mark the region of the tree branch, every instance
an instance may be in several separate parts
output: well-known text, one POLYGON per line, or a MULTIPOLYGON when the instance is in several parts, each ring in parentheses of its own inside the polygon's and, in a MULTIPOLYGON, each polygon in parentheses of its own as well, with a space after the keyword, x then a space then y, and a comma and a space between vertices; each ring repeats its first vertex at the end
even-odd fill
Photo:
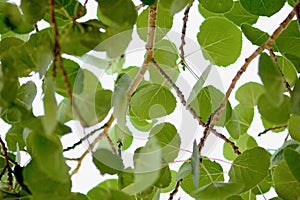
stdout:
POLYGON ((181 179, 177 181, 176 185, 174 190, 170 193, 169 200, 173 200, 178 191, 179 187, 183 180, 184 179, 181 179))
POLYGON ((258 136, 260 136, 267 133, 267 132, 272 131, 276 131, 282 129, 284 129, 288 127, 288 125, 285 125, 281 126, 269 128, 258 134, 258 136))
POLYGON ((149 10, 148 21, 148 32, 147 36, 146 53, 146 58, 145 58, 142 66, 133 80, 130 85, 127 91, 127 95, 128 101, 128 103, 133 93, 136 89, 142 80, 144 76, 144 75, 147 70, 149 66, 149 63, 153 57, 153 55, 154 47, 153 49, 155 38, 156 23, 157 9, 157 0, 156 0, 154 4, 150 6, 149 10))
POLYGON ((8 155, 7 149, 5 144, 1 137, 0 135, 0 143, 2 147, 3 154, 5 159, 5 166, 2 171, 0 175, 0 180, 1 180, 7 169, 8 173, 8 180, 9 190, 12 190, 13 188, 13 171, 10 166, 9 164, 10 160, 9 156, 8 155))
POLYGON ((184 63, 185 58, 183 57, 185 57, 184 46, 186 44, 185 41, 185 37, 186 33, 187 25, 189 14, 189 12, 192 6, 193 6, 194 0, 190 3, 189 3, 184 13, 183 22, 182 32, 181 39, 181 44, 179 48, 180 52, 181 63, 183 64, 183 70, 185 70, 185 64, 184 66, 185 61, 184 63))
POLYGON ((88 0, 85 0, 84 4, 80 9, 77 14, 73 17, 73 23, 75 21, 82 16, 82 15, 86 9, 86 6, 88 2, 88 0))
POLYGON ((63 60, 61 54, 61 50, 59 42, 59 33, 55 17, 54 6, 54 0, 49 0, 50 8, 50 16, 51 20, 50 21, 54 34, 55 44, 54 49, 53 72, 53 77, 54 81, 56 79, 56 75, 57 67, 58 67, 62 75, 63 81, 66 88, 66 91, 70 99, 71 104, 78 117, 80 121, 83 126, 86 126, 87 124, 84 119, 81 115, 78 108, 77 107, 73 100, 73 98, 71 86, 67 76, 67 73, 63 66, 63 60))

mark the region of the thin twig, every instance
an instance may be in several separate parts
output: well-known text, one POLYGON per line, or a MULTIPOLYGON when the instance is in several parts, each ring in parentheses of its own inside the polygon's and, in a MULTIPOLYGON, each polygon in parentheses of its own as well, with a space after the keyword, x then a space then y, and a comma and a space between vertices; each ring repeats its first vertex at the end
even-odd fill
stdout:
POLYGON ((154 4, 150 6, 149 10, 148 21, 148 32, 147 37, 146 52, 146 56, 144 60, 143 64, 139 71, 131 83, 127 91, 128 99, 129 100, 136 89, 140 83, 143 79, 144 75, 146 72, 149 66, 149 63, 153 57, 154 46, 155 36, 156 25, 157 7, 157 0, 156 0, 154 4))
POLYGON ((297 7, 296 14, 297 18, 297 22, 299 31, 300 31, 300 7, 297 7))
POLYGON ((184 45, 186 44, 185 41, 186 32, 188 19, 189 15, 189 12, 192 6, 193 6, 194 0, 187 6, 187 7, 184 13, 183 22, 182 32, 181 37, 181 44, 179 48, 180 52, 181 63, 183 64, 183 70, 185 70, 185 64, 184 66, 185 61, 184 63, 185 58, 184 45))
POLYGON ((84 3, 84 4, 80 9, 77 14, 73 17, 73 23, 75 21, 82 16, 82 15, 86 9, 86 6, 88 2, 88 0, 86 0, 84 3))
POLYGON ((282 79, 284 83, 284 85, 286 89, 289 93, 291 96, 292 91, 290 86, 285 77, 282 70, 281 69, 278 63, 278 61, 274 52, 272 48, 270 48, 269 51, 271 58, 275 65, 279 71, 281 75, 282 79))
POLYGON ((182 183, 183 179, 179 179, 181 180, 178 180, 174 189, 170 194, 169 199, 169 200, 173 200, 173 199, 177 193, 180 185, 182 183))
POLYGON ((9 156, 8 155, 7 149, 5 144, 1 137, 0 135, 0 143, 2 147, 3 154, 5 158, 5 166, 0 175, 0 179, 1 181, 2 177, 7 169, 8 173, 8 180, 9 190, 12 190, 13 188, 13 171, 10 166, 9 164, 10 160, 9 156))
POLYGON ((210 116, 211 120, 209 124, 207 124, 206 129, 210 129, 213 128, 219 119, 224 110, 230 96, 237 82, 245 71, 246 71, 249 65, 264 49, 268 49, 272 48, 274 42, 288 25, 296 14, 300 7, 300 0, 298 0, 297 4, 294 8, 275 31, 273 33, 266 42, 255 50, 249 57, 245 59, 245 63, 243 65, 232 80, 232 81, 225 95, 225 96, 220 105, 210 116))
POLYGON ((281 126, 269 128, 258 134, 258 136, 260 136, 267 133, 267 132, 272 131, 276 131, 282 129, 284 129, 288 127, 287 125, 282 125, 284 126, 281 126))
POLYGON ((103 133, 98 136, 89 146, 87 150, 78 158, 66 158, 66 160, 73 161, 77 161, 77 165, 75 169, 71 172, 71 176, 72 176, 78 172, 81 166, 82 162, 87 155, 88 155, 90 151, 92 151, 96 144, 103 139, 104 136, 108 134, 109 129, 111 126, 114 120, 114 118, 112 115, 106 124, 105 124, 103 129, 103 133))
POLYGON ((118 154, 121 158, 122 156, 122 148, 123 144, 121 140, 119 138, 118 143, 118 154))
POLYGON ((87 124, 84 119, 81 115, 78 108, 77 107, 73 100, 73 98, 71 86, 67 76, 67 73, 63 66, 63 60, 60 52, 61 50, 59 42, 59 33, 55 17, 54 6, 54 0, 49 0, 50 8, 51 25, 54 33, 55 44, 54 49, 53 71, 53 80, 57 79, 56 78, 56 73, 57 67, 58 67, 62 75, 63 81, 66 88, 66 91, 70 99, 71 104, 77 115, 80 121, 83 126, 86 126, 87 124))
POLYGON ((103 132, 104 135, 110 146, 110 147, 115 154, 117 154, 117 152, 113 142, 110 137, 108 133, 109 132, 103 132))
POLYGON ((136 6, 136 10, 138 11, 143 7, 146 5, 143 3, 139 4, 141 5, 136 6))

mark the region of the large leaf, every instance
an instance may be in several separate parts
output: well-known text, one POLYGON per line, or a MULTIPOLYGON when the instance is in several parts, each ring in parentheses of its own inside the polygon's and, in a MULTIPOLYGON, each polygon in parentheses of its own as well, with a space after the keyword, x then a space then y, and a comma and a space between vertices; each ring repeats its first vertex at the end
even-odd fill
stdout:
POLYGON ((225 13, 229 11, 230 11, 233 6, 233 0, 217 0, 213 1, 207 0, 199 0, 200 4, 206 9, 211 12, 220 13, 225 13))
MULTIPOLYGON (((212 112, 214 112, 220 104, 223 99, 224 95, 221 91, 212 86, 207 86, 203 88, 202 88, 195 98, 191 101, 190 106, 195 110, 197 115, 201 117, 203 122, 206 122, 210 116, 212 112)), ((230 105, 229 102, 226 106, 226 110, 225 110, 217 124, 217 125, 222 126, 230 119, 232 114, 232 110, 230 105)))
POLYGON ((200 31, 197 36, 198 41, 202 49, 205 58, 211 60, 215 64, 219 66, 227 66, 235 62, 239 56, 241 51, 242 41, 242 35, 240 30, 233 23, 228 20, 224 18, 218 17, 212 17, 207 19, 200 25, 200 31))
POLYGON ((299 198, 300 196, 300 190, 299 183, 295 178, 289 168, 286 162, 280 162, 276 167, 273 174, 273 181, 276 192, 278 195, 280 197, 286 200, 294 200, 299 198))
POLYGON ((141 119, 153 119, 161 117, 168 115, 173 112, 176 106, 176 100, 172 92, 165 87, 157 84, 148 84, 141 86, 135 93, 132 97, 130 103, 130 108, 134 115, 140 118, 141 119))
POLYGON ((300 168, 300 157, 299 153, 294 150, 290 149, 286 149, 285 151, 284 149, 284 157, 287 164, 291 172, 295 178, 298 182, 299 184, 300 182, 300 176, 299 172, 300 168))
POLYGON ((268 174, 268 172, 270 164, 270 156, 268 152, 264 149, 260 147, 256 147, 254 148, 246 151, 235 159, 229 172, 230 180, 230 182, 235 183, 237 183, 244 186, 241 192, 244 192, 250 189, 254 186, 261 182, 268 174))
POLYGON ((153 128, 152 129, 149 136, 149 141, 150 141, 155 138, 155 139, 158 143, 160 145, 160 149, 162 156, 163 161, 167 163, 173 162, 178 155, 181 143, 181 140, 174 125, 170 123, 163 123, 158 125, 153 128))
POLYGON ((259 62, 259 75, 263 83, 266 90, 266 96, 271 104, 274 106, 278 106, 278 105, 282 104, 283 99, 283 95, 282 94, 284 90, 284 85, 283 78, 280 71, 276 65, 274 63, 271 58, 271 57, 264 53, 260 55, 259 62))
POLYGON ((285 2, 285 0, 271 0, 273 1, 265 0, 242 0, 240 1, 243 7, 249 12, 256 15, 269 16, 271 16, 279 11, 283 6, 285 2))

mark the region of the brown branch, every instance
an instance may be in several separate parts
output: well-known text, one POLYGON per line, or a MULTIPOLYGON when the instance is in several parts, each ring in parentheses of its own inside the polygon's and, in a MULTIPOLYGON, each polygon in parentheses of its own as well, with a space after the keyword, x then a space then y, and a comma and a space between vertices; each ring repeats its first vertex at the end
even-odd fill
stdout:
POLYGON ((282 79, 284 83, 284 85, 286 89, 289 93, 291 96, 292 91, 290 86, 285 77, 282 70, 281 69, 278 63, 278 61, 274 52, 272 48, 270 48, 269 51, 271 58, 275 65, 279 71, 281 75, 282 79))
POLYGON ((184 63, 185 58, 183 57, 185 57, 184 46, 186 44, 185 41, 186 32, 188 19, 189 15, 189 12, 192 6, 193 6, 194 0, 187 6, 187 7, 184 13, 183 22, 182 32, 181 37, 181 44, 179 48, 180 52, 180 54, 181 62, 183 66, 183 70, 185 70, 185 61, 184 63))
POLYGON ((0 175, 0 180, 1 180, 3 176, 7 169, 8 173, 8 180, 9 190, 12 190, 13 188, 13 171, 10 166, 9 164, 10 160, 9 156, 8 155, 7 148, 4 142, 1 137, 0 135, 0 143, 2 147, 3 154, 5 158, 5 166, 2 171, 0 175))
MULTIPOLYGON (((249 65, 264 49, 268 49, 272 48, 274 42, 288 25, 296 14, 298 12, 296 11, 300 9, 300 0, 298 0, 297 4, 294 8, 284 20, 280 25, 273 33, 264 44, 257 48, 249 57, 245 59, 245 63, 243 65, 232 80, 231 84, 226 92, 225 96, 219 107, 214 111, 210 117, 211 118, 210 123, 206 125, 206 129, 211 129, 214 127, 216 123, 219 119, 224 110, 228 100, 237 82, 245 71, 246 71, 249 65)), ((205 130, 208 131, 210 130, 205 130)))
POLYGON ((181 180, 178 180, 174 189, 170 194, 169 199, 169 200, 173 200, 178 191, 179 187, 183 180, 184 179, 179 179, 181 180))
POLYGON ((118 140, 118 153, 121 158, 122 156, 122 148, 123 144, 121 140, 118 140))
POLYGON ((78 158, 66 158, 66 160, 73 161, 77 161, 77 165, 75 169, 71 172, 71 176, 72 176, 77 173, 78 173, 79 170, 85 157, 89 154, 89 152, 93 150, 93 149, 99 141, 100 142, 108 133, 109 129, 111 126, 114 120, 114 118, 115 117, 111 116, 107 123, 104 125, 103 129, 103 133, 101 134, 90 144, 88 149, 78 158))
POLYGON ((143 7, 146 5, 143 3, 139 4, 141 5, 136 6, 136 10, 138 11, 143 7))
POLYGON ((300 7, 297 7, 296 14, 297 18, 297 22, 299 31, 300 31, 300 7))
POLYGON ((53 72, 53 80, 57 79, 56 78, 56 74, 57 68, 58 67, 62 75, 63 81, 66 88, 66 91, 70 99, 71 104, 77 115, 80 121, 83 126, 86 126, 87 124, 84 119, 81 115, 76 105, 73 101, 73 98, 71 86, 67 76, 67 73, 63 66, 63 60, 60 52, 61 50, 59 42, 59 33, 55 17, 54 6, 54 0, 49 0, 50 8, 50 16, 51 20, 50 21, 54 34, 55 44, 54 49, 53 72))
POLYGON ((149 66, 149 63, 153 57, 155 37, 156 24, 157 10, 157 0, 156 0, 154 4, 150 6, 149 10, 148 21, 148 32, 147 36, 146 53, 146 58, 145 58, 142 66, 133 80, 130 85, 127 91, 127 95, 128 101, 128 103, 133 93, 136 89, 142 80, 149 66))
POLYGON ((284 126, 281 126, 269 128, 258 134, 258 136, 260 136, 267 133, 267 132, 272 131, 276 131, 282 129, 284 129, 288 127, 287 125, 282 125, 284 126))
POLYGON ((75 21, 82 16, 82 15, 86 9, 86 6, 88 2, 88 0, 85 0, 84 4, 80 9, 77 14, 73 17, 73 23, 75 21))
POLYGON ((110 146, 110 147, 115 154, 117 154, 117 152, 113 142, 110 137, 108 133, 109 132, 103 132, 104 135, 107 141, 110 146))

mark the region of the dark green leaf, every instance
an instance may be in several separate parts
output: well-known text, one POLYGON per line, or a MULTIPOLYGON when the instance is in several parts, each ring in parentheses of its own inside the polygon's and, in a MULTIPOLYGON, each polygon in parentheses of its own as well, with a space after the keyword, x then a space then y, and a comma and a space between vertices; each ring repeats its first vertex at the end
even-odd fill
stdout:
POLYGON ((293 140, 289 140, 287 141, 272 155, 271 160, 272 165, 278 165, 284 158, 284 150, 286 149, 290 149, 295 150, 299 148, 300 144, 299 142, 293 140))
POLYGON ((249 12, 255 15, 270 16, 271 16, 279 11, 283 6, 285 2, 285 0, 275 0, 271 1, 267 0, 242 0, 240 1, 243 7, 249 12))
POLYGON ((35 23, 43 18, 47 10, 48 4, 49 2, 46 0, 22 0, 21 3, 21 8, 23 13, 26 20, 32 24, 36 24, 35 23))
POLYGON ((116 144, 121 141, 122 143, 122 148, 120 149, 124 150, 128 149, 131 145, 133 140, 133 137, 131 132, 126 126, 124 130, 123 130, 117 125, 116 125, 109 129, 109 135, 112 140, 114 144, 116 144))
POLYGON ((193 147, 193 151, 191 161, 191 168, 193 179, 193 183, 196 189, 198 187, 199 179, 199 164, 200 158, 198 146, 196 140, 194 140, 193 147))
POLYGON ((172 92, 165 87, 157 84, 148 84, 140 87, 135 93, 132 97, 130 103, 130 109, 133 113, 133 114, 141 119, 153 119, 165 116, 171 114, 174 110, 176 106, 176 100, 172 92))
POLYGON ((252 25, 247 24, 243 24, 242 23, 241 28, 244 34, 251 43, 255 45, 259 46, 266 42, 268 40, 269 36, 269 34, 259 29, 252 26, 252 25))
POLYGON ((300 116, 296 115, 292 115, 289 120, 288 123, 288 131, 291 137, 295 140, 299 142, 300 142, 300 116))
POLYGON ((169 186, 171 182, 171 172, 169 166, 167 166, 165 167, 160 170, 160 174, 158 179, 155 183, 154 185, 159 188, 165 188, 169 186))
POLYGON ((25 146, 24 136, 23 134, 27 132, 24 129, 24 128, 16 126, 12 126, 8 131, 5 136, 5 139, 9 150, 15 152, 16 152, 18 148, 21 150, 23 150, 25 146))
POLYGON ((31 81, 29 81, 21 86, 18 90, 18 92, 16 98, 16 102, 20 105, 29 110, 32 108, 32 103, 36 95, 37 91, 36 85, 31 81))
POLYGON ((295 86, 292 92, 291 99, 291 104, 292 112, 298 115, 300 115, 300 79, 298 79, 295 84, 295 86))
POLYGON ((232 164, 232 166, 229 172, 230 180, 230 182, 235 183, 236 183, 243 186, 243 188, 241 192, 244 192, 250 189, 254 186, 261 182, 268 174, 268 172, 270 164, 270 156, 268 152, 264 149, 260 147, 255 147, 255 148, 248 150, 247 150, 237 157, 232 164))
POLYGON ((173 170, 171 170, 171 181, 168 187, 161 189, 161 193, 166 193, 170 192, 174 189, 176 185, 176 181, 175 177, 177 172, 173 170))
POLYGON ((227 66, 235 62, 239 56, 241 51, 242 41, 242 35, 240 30, 230 21, 224 18, 218 17, 207 18, 200 26, 200 31, 197 36, 198 41, 202 49, 205 58, 212 61, 215 64, 219 66, 227 66))
POLYGON ((166 1, 159 1, 159 8, 162 7, 163 7, 168 10, 169 10, 172 15, 173 15, 178 12, 180 11, 190 3, 191 3, 191 0, 170 0, 166 1))

